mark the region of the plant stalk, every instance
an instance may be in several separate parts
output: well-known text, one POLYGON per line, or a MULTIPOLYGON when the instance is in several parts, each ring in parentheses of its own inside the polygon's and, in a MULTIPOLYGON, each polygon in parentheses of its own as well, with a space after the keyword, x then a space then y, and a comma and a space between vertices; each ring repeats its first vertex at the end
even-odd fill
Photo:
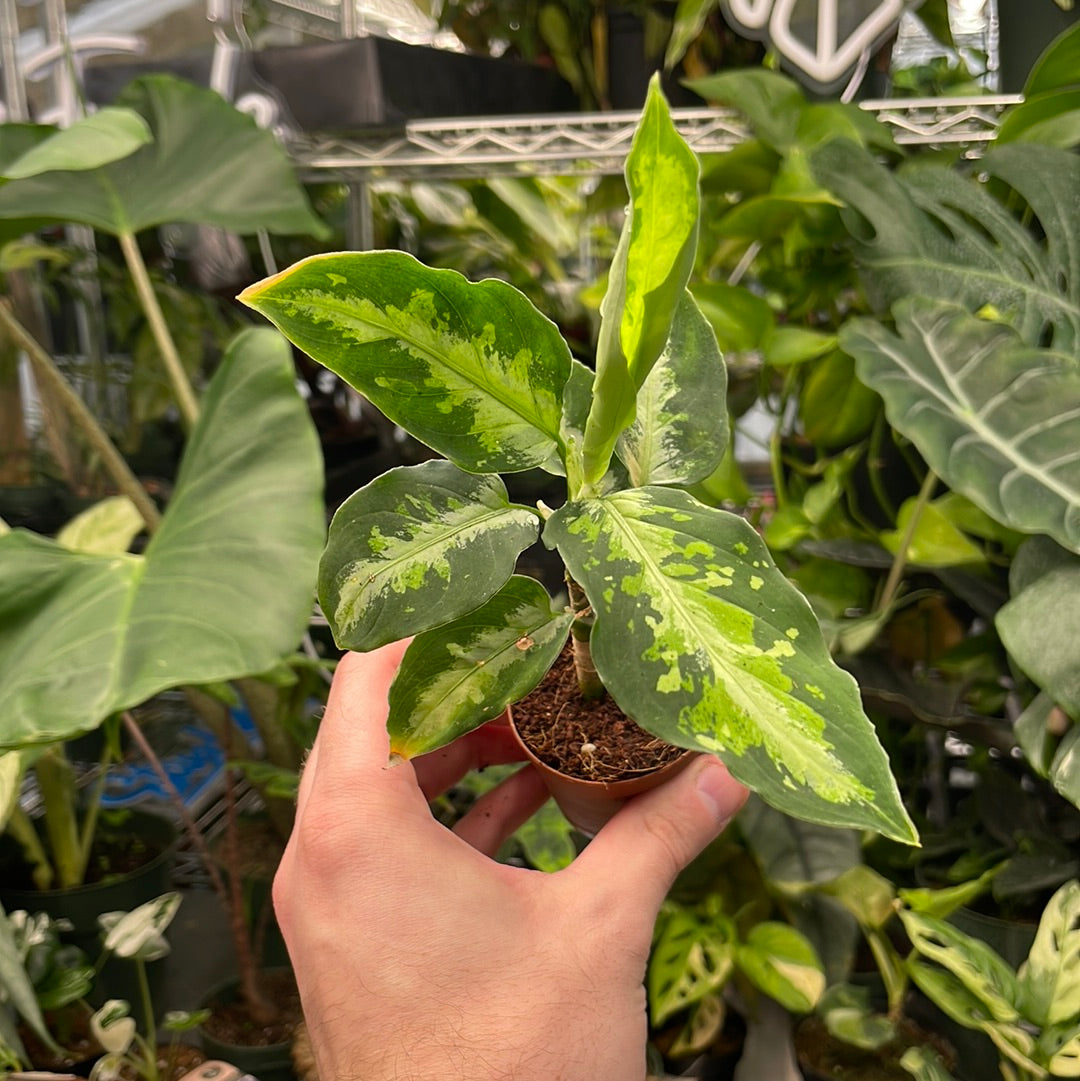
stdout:
POLYGON ((128 496, 139 511, 148 532, 152 532, 160 525, 161 516, 155 505, 88 408, 60 371, 51 357, 15 317, 8 302, 0 299, 0 323, 29 357, 36 376, 61 403, 93 451, 98 455, 119 491, 128 496))
POLYGON ((579 688, 583 697, 588 700, 600 698, 606 692, 597 670, 591 654, 590 642, 591 632, 594 621, 594 615, 583 589, 568 574, 566 578, 571 609, 574 619, 571 628, 571 636, 573 655, 579 688))
POLYGON ((84 879, 89 861, 99 814, 101 799, 107 779, 107 768, 111 756, 107 747, 99 761, 98 772, 90 792, 86 812, 79 831, 79 870, 78 875, 80 882, 84 879))
POLYGON ((193 427, 198 418, 199 410, 198 401, 184 368, 155 293, 135 236, 129 232, 120 232, 118 237, 142 307, 148 321, 168 377, 172 386, 182 416, 189 427, 193 427))
POLYGON ((929 502, 937 483, 936 474, 928 470, 921 486, 914 506, 893 561, 880 598, 875 610, 879 613, 885 611, 892 602, 899 587, 907 561, 908 551, 924 511, 929 502))
POLYGON ((145 1039, 149 1072, 152 1078, 157 1079, 157 1027, 155 1019, 145 961, 136 956, 135 961, 140 999, 143 1012, 145 1030, 146 1034, 145 1039))
POLYGON ((55 871, 32 821, 27 813, 16 803, 4 828, 11 834, 22 850, 23 856, 32 865, 32 875, 35 886, 41 890, 50 889, 56 876, 55 871))
POLYGON ((59 745, 46 750, 33 766, 44 806, 44 819, 59 887, 66 888, 80 885, 82 878, 81 855, 74 795, 74 775, 70 764, 59 745))

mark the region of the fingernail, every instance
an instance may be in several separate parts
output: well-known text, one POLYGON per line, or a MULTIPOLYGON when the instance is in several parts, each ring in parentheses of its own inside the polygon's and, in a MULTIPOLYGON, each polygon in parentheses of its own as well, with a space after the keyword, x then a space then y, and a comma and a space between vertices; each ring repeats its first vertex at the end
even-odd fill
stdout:
POLYGON ((742 806, 748 795, 748 791, 731 777, 723 763, 711 755, 704 755, 696 779, 697 790, 702 800, 711 812, 718 820, 726 822, 732 818, 742 806))

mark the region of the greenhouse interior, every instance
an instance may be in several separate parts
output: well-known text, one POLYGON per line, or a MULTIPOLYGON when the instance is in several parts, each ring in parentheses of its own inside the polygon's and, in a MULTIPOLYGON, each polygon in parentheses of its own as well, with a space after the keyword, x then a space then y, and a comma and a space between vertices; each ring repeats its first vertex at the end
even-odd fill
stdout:
POLYGON ((0 0, 0 1077, 33 1081, 1034 1081, 1080 1075, 1080 9, 1055 0, 0 0))

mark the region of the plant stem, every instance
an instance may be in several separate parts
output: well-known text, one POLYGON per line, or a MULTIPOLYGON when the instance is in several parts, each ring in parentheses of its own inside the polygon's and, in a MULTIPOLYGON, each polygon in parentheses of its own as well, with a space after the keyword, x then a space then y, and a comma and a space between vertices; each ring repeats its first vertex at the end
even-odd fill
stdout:
POLYGON ((148 1070, 151 1075, 150 1081, 156 1081, 157 1075, 157 1038, 156 1025, 145 961, 136 956, 135 961, 140 996, 144 1019, 144 1024, 146 1033, 145 1040, 147 1047, 148 1070))
POLYGON ((182 416, 189 427, 194 426, 199 414, 198 402, 182 363, 155 293, 135 236, 129 232, 120 232, 118 237, 142 307, 148 321, 168 377, 172 386, 182 416))
POLYGON ((60 371, 51 357, 15 317, 8 302, 0 299, 0 323, 29 358, 36 376, 61 403, 90 447, 98 456, 120 492, 128 496, 139 511, 148 531, 152 533, 160 524, 161 516, 156 507, 96 419, 60 371))
POLYGON ((42 844, 32 821, 27 813, 16 803, 5 826, 6 831, 11 834, 22 850, 23 855, 32 867, 32 876, 36 887, 41 890, 47 890, 51 887, 56 876, 55 871, 42 844))
POLYGON ((571 609, 574 616, 571 631, 573 655, 579 688, 582 695, 587 700, 601 697, 605 690, 597 671, 591 655, 590 640, 594 616, 584 591, 568 574, 566 578, 571 609))
POLYGON ((98 764, 98 773, 90 792, 85 815, 79 832, 79 861, 78 877, 81 882, 85 876, 98 819, 101 799, 107 779, 107 769, 111 756, 109 748, 107 745, 98 764))
POLYGON ((80 885, 82 880, 79 837, 74 797, 74 776, 70 763, 58 744, 50 748, 41 755, 34 767, 44 807, 44 819, 59 886, 65 888, 80 885))
POLYGON ((875 611, 879 613, 885 611, 892 602, 899 587, 907 560, 908 550, 926 506, 929 502, 937 483, 936 474, 928 470, 921 486, 892 564, 883 590, 875 611))

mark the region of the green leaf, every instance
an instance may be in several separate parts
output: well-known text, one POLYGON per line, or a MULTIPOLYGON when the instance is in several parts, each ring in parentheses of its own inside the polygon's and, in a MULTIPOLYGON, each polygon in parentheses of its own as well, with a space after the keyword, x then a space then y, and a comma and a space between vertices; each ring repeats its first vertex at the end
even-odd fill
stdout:
POLYGON ((0 984, 6 999, 39 1038, 52 1050, 59 1050, 47 1028, 35 995, 34 988, 27 974, 6 913, 0 905, 0 984))
POLYGON ((252 118, 241 113, 215 93, 167 75, 150 75, 134 81, 120 97, 117 104, 142 116, 154 140, 126 157, 89 170, 52 172, 11 182, 0 188, 0 218, 42 217, 49 220, 80 222, 114 235, 130 233, 168 222, 192 222, 249 234, 263 227, 275 233, 302 233, 325 238, 327 228, 314 216, 288 157, 270 132, 259 129, 252 118))
POLYGON ((799 414, 805 436, 813 444, 827 449, 848 447, 868 434, 878 413, 879 403, 877 395, 855 376, 854 359, 838 350, 814 364, 807 374, 799 399, 799 414))
POLYGON ((996 146, 1010 142, 1034 142, 1068 149, 1080 142, 1080 88, 1053 90, 1033 96, 1009 111, 1003 120, 995 140, 996 146))
POLYGON ((625 168, 630 203, 601 308, 593 404, 585 430, 583 453, 585 483, 595 484, 605 472, 619 434, 633 418, 636 395, 666 345, 676 309, 681 302, 696 253, 699 209, 698 181, 700 170, 698 160, 676 129, 659 86, 659 77, 654 75, 625 168))
POLYGON ((434 460, 414 466, 393 468, 355 493, 339 509, 332 522, 319 573, 319 599, 339 647, 365 651, 448 622, 476 608, 499 590, 512 574, 518 554, 536 539, 539 521, 536 512, 509 504, 504 484, 498 477, 466 474, 447 461, 434 460))
POLYGON ((664 57, 664 69, 670 71, 682 59, 688 48, 702 31, 708 16, 717 6, 719 0, 679 0, 675 13, 671 34, 664 57))
POLYGON ((917 1081, 955 1081, 954 1077, 947 1068, 939 1053, 930 1046, 916 1046, 907 1048, 899 1060, 900 1065, 917 1081))
POLYGON ((797 364, 823 356, 836 347, 836 335, 797 326, 782 326, 776 328, 764 341, 764 358, 766 363, 773 367, 785 367, 797 364))
POLYGON ((882 531, 877 538, 890 553, 897 553, 914 514, 918 513, 918 519, 906 549, 907 560, 911 564, 928 567, 946 567, 964 565, 985 565, 985 558, 982 550, 954 525, 934 503, 925 504, 919 512, 917 497, 912 497, 903 503, 898 513, 896 529, 882 531))
POLYGON ((727 371, 710 325, 687 291, 678 305, 666 347, 637 394, 636 420, 621 434, 616 450, 627 468, 633 485, 658 484, 691 484, 711 476, 728 450, 727 371))
POLYGON ((358 390, 390 419, 464 469, 473 472, 513 472, 538 466, 559 472, 561 397, 571 369, 570 351, 554 326, 516 289, 496 279, 473 284, 455 271, 431 269, 402 252, 365 252, 313 256, 245 290, 239 298, 274 322, 291 341, 358 390))
POLYGON ((687 909, 671 906, 673 910, 664 921, 650 958, 647 977, 650 1016, 653 1025, 661 1025, 670 1017, 721 988, 731 976, 734 966, 736 934, 733 922, 725 917, 705 921, 687 909))
POLYGON ((807 1012, 813 1009, 825 988, 825 976, 815 951, 809 941, 793 927, 784 923, 766 921, 753 925, 744 943, 737 947, 736 964, 756 987, 793 1012, 807 1012))
POLYGON ((3 169, 3 176, 9 180, 23 179, 52 171, 80 171, 91 170, 125 157, 152 141, 151 131, 142 116, 128 108, 108 107, 81 119, 39 143, 3 169))
POLYGON ((104 950, 123 958, 157 959, 160 954, 159 941, 175 916, 181 901, 181 895, 177 892, 169 892, 139 906, 127 913, 104 913, 98 918, 106 932, 103 946, 104 950), (156 956, 150 957, 151 951, 156 956))
POLYGON ((975 879, 954 886, 937 889, 921 888, 901 889, 897 891, 902 901, 914 911, 940 919, 946 919, 961 907, 970 905, 990 888, 993 880, 1005 866, 1004 862, 989 869, 975 879))
POLYGON ((112 496, 101 500, 72 519, 56 535, 56 542, 66 548, 77 551, 99 554, 121 554, 127 551, 135 537, 144 527, 144 523, 137 509, 127 496, 112 496))
POLYGON ((891 425, 914 442, 932 470, 997 521, 1027 533, 1046 532, 1073 551, 1080 551, 1080 453, 1080 368, 1069 354, 1026 345, 1011 327, 978 319, 951 302, 913 297, 896 304, 897 335, 872 320, 853 320, 841 332, 842 347, 856 357, 859 377, 882 395, 891 425))
POLYGON ((695 299, 714 330, 720 349, 742 352, 760 348, 770 334, 775 323, 775 316, 767 301, 746 289, 717 282, 696 282, 690 287, 695 299))
POLYGON ((549 800, 521 826, 515 831, 514 838, 520 845, 529 864, 537 870, 552 873, 567 867, 578 853, 573 840, 574 829, 553 800, 549 800))
POLYGON ((251 329, 236 337, 205 395, 200 419, 189 440, 170 504, 144 555, 101 556, 68 551, 45 539, 18 529, 0 539, 0 668, 7 674, 0 684, 1 746, 54 741, 94 728, 106 717, 172 686, 230 679, 267 670, 302 637, 310 615, 318 557, 323 545, 322 467, 317 438, 306 407, 295 390, 293 361, 286 345, 273 331, 251 329))
POLYGON ((807 103, 797 83, 783 75, 760 68, 716 73, 702 78, 686 80, 686 85, 705 99, 734 107, 747 117, 755 134, 771 148, 780 152, 786 151, 794 145, 800 117, 807 103))
POLYGON ((987 944, 964 933, 944 921, 902 908, 899 915, 913 947, 919 955, 937 963, 958 980, 969 993, 975 997, 990 1017, 997 1021, 1011 1022, 1020 1017, 1018 1009, 1019 989, 1016 975, 1007 963, 987 944))
POLYGON ((568 636, 571 614, 553 611, 550 599, 538 581, 516 575, 485 604, 453 622, 417 636, 408 648, 389 694, 390 712, 388 724, 392 750, 408 758, 440 747, 500 714, 505 707, 533 690, 557 658, 568 636))
POLYGON ((1080 882, 1072 880, 1057 890, 1045 907, 1028 958, 1019 970, 1019 987, 1024 1017, 1042 1027, 1071 1022, 1074 1026, 1080 1016, 1080 882))
POLYGON ((998 611, 995 622, 1002 641, 1009 653, 1030 678, 1074 719, 1080 719, 1080 572, 1080 559, 1058 550, 1062 556, 1053 566, 1019 591, 998 611))
POLYGON ((652 487, 564 505, 545 525, 544 542, 558 548, 573 576, 581 583, 596 614, 591 650, 602 680, 620 706, 643 727, 676 745, 718 753, 736 776, 776 808, 821 824, 872 828, 904 841, 915 840, 914 830, 903 809, 884 754, 862 710, 855 681, 832 663, 810 606, 774 564, 761 539, 744 519, 700 504, 686 493, 652 487))
POLYGON ((1077 24, 1055 38, 1032 67, 1024 88, 1025 101, 1044 92, 1077 84, 1080 80, 1080 24, 1077 24))
MULTIPOLYGON (((1031 350, 1048 343, 1052 352, 1073 357, 1080 339, 1080 253, 1070 240, 1080 232, 1080 207, 1074 195, 1080 188, 1080 157, 1058 148, 1031 144, 1001 146, 981 158, 977 176, 987 181, 967 179, 948 167, 928 166, 897 176, 875 161, 871 153, 838 139, 814 151, 813 166, 818 177, 866 220, 852 224, 861 276, 875 308, 884 309, 905 297, 946 298, 974 312, 989 305, 1011 323, 1031 350), (1004 182, 1028 203, 1028 214, 1019 218, 992 194, 1004 182)), ((986 370, 976 362, 974 372, 965 371, 965 390, 977 395, 986 370)), ((962 361, 948 362, 951 371, 960 372, 962 361)), ((1056 413, 1061 399, 1048 398, 1056 413)))
POLYGON ((881 930, 896 911, 896 891, 891 882, 867 866, 859 864, 850 868, 831 882, 822 887, 824 891, 837 898, 864 929, 881 930))

